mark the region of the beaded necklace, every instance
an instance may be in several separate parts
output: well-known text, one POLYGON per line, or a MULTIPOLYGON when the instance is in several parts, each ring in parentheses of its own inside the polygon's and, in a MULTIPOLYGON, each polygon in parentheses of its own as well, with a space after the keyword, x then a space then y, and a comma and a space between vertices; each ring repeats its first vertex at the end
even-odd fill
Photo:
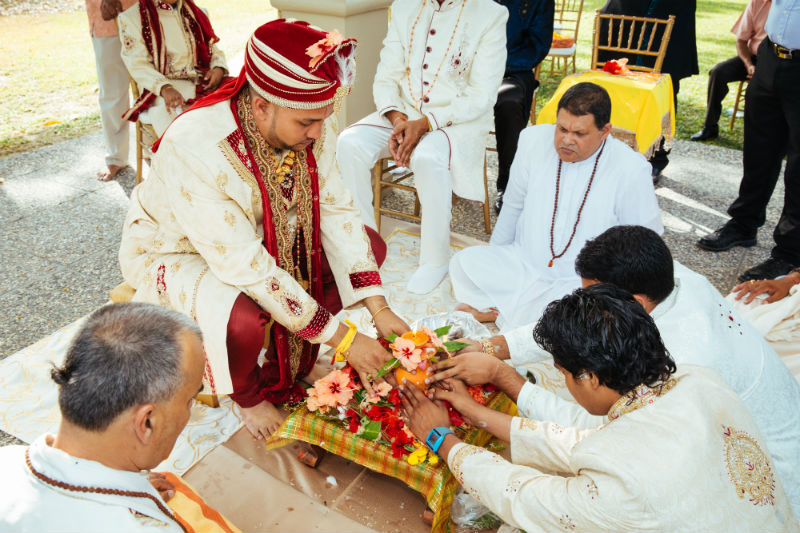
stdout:
POLYGON ((184 526, 164 504, 151 494, 147 492, 137 491, 130 491, 118 489, 113 489, 73 485, 62 481, 55 480, 43 474, 35 469, 32 464, 30 458, 29 450, 25 451, 25 461, 27 466, 31 473, 41 481, 49 485, 65 490, 73 492, 89 493, 113 495, 140 498, 147 498, 154 502, 161 511, 167 516, 176 522, 185 533, 187 531, 184 526))
POLYGON ((452 33, 449 40, 447 48, 431 82, 427 90, 418 99, 414 96, 411 83, 411 71, 410 67, 411 61, 411 55, 413 48, 414 36, 416 27, 424 10, 427 0, 423 0, 419 11, 411 29, 406 71, 407 77, 407 85, 410 98, 417 104, 416 107, 419 108, 426 97, 430 94, 436 83, 441 69, 447 59, 461 19, 467 0, 462 0, 461 7, 452 33))
POLYGON ((560 179, 563 161, 559 157, 553 214, 550 229, 550 243, 551 259, 548 264, 548 267, 552 267, 555 259, 562 257, 571 245, 581 218, 581 214, 593 182, 597 168, 599 159, 603 152, 605 145, 605 140, 596 157, 593 168, 587 188, 577 214, 577 218, 573 227, 571 235, 564 249, 558 255, 554 251, 554 229, 559 197, 560 179))

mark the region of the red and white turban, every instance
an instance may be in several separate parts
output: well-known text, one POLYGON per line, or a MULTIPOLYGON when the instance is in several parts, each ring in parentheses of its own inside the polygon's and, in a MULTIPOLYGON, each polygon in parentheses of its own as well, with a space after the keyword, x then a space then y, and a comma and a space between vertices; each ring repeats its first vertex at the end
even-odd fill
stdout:
POLYGON ((337 30, 327 33, 303 21, 279 19, 263 25, 256 30, 247 44, 244 72, 252 88, 266 100, 281 106, 296 109, 317 109, 331 104, 348 93, 355 75, 355 39, 344 39, 337 30))

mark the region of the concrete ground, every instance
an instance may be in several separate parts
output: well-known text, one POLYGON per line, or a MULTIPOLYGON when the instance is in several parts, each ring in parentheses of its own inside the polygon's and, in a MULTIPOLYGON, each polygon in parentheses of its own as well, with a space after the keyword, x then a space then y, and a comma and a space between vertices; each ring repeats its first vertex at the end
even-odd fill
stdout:
MULTIPOLYGON (((102 136, 99 132, 0 160, 0 224, 3 236, 0 243, 0 360, 93 310, 107 301, 109 290, 123 281, 117 261, 117 251, 134 175, 133 169, 125 171, 120 180, 104 183, 96 181, 95 173, 103 166, 102 136)), ((665 238, 679 261, 707 276, 721 292, 730 290, 740 272, 768 257, 772 242, 771 232, 778 218, 783 201, 783 185, 779 184, 768 207, 767 223, 759 233, 759 245, 749 249, 736 249, 715 255, 695 248, 697 238, 715 229, 726 220, 725 210, 736 194, 741 174, 741 152, 679 140, 672 151, 671 162, 656 189, 666 228, 665 238)), ((454 205, 452 230, 487 241, 481 208, 477 203, 462 201, 454 205)), ((494 195, 493 177, 496 173, 496 158, 490 154, 490 196, 494 195)), ((389 203, 408 206, 412 202, 397 191, 389 203)), ((14 442, 13 438, 0 434, 0 445, 14 442)))

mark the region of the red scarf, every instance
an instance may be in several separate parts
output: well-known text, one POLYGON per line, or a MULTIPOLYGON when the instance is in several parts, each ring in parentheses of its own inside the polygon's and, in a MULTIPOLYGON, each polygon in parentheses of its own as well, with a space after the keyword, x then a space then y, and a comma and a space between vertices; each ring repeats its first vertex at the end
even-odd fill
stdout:
MULTIPOLYGON (((219 40, 212 27, 209 18, 192 0, 183 0, 180 15, 192 33, 195 45, 196 68, 203 75, 209 70, 211 59, 211 45, 219 40)), ((139 0, 139 8, 142 26, 142 37, 156 69, 166 75, 166 56, 167 52, 162 28, 159 20, 158 9, 153 0, 139 0)), ((135 123, 140 114, 151 106, 158 95, 153 94, 149 89, 144 89, 139 97, 130 109, 123 114, 123 118, 135 123)))

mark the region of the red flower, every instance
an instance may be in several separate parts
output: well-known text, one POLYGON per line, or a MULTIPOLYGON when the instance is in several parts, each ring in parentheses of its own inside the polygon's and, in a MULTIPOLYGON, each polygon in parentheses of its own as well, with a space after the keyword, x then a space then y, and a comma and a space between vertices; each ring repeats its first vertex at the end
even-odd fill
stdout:
POLYGON ((484 398, 483 391, 482 387, 478 385, 468 386, 468 390, 473 399, 478 403, 482 405, 486 405, 486 399, 484 398))
POLYGON ((399 409, 402 405, 402 402, 399 389, 394 388, 389 394, 387 399, 394 407, 399 409))
POLYGON ((358 413, 354 409, 350 408, 346 410, 345 416, 348 417, 348 427, 349 431, 353 433, 357 433, 360 427, 360 417, 358 413))
POLYGON ((382 337, 378 337, 378 341, 381 345, 382 347, 388 351, 390 351, 390 342, 386 339, 382 337))
POLYGON ((408 452, 405 448, 403 444, 401 444, 396 440, 391 442, 392 454, 393 458, 400 459, 408 452))
POLYGON ((452 425, 457 427, 463 425, 465 421, 458 411, 455 410, 450 403, 443 399, 443 404, 447 409, 451 424, 452 425))

